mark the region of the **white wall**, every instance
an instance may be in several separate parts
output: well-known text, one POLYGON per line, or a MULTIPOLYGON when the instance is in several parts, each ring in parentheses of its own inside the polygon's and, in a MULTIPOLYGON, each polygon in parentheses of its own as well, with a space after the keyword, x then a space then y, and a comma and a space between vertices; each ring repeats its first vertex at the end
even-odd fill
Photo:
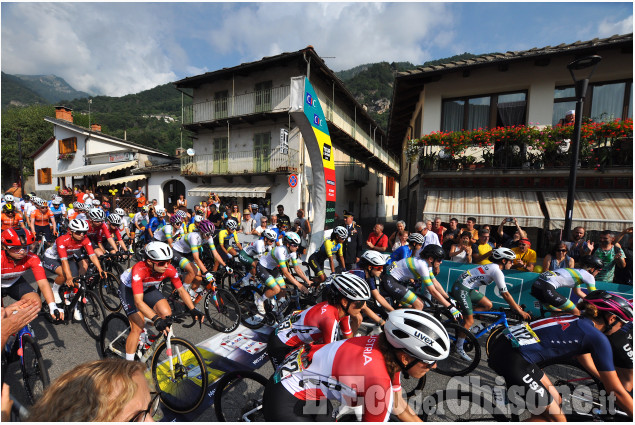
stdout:
POLYGON ((51 168, 51 175, 54 176, 56 173, 58 150, 57 140, 55 140, 34 159, 34 168, 35 176, 34 174, 35 189, 36 193, 43 190, 54 190, 55 186, 57 186, 57 178, 53 177, 51 178, 51 184, 41 185, 43 184, 38 184, 38 170, 44 168, 51 168))
POLYGON ((132 148, 122 146, 102 140, 91 138, 88 142, 86 153, 88 155, 103 154, 107 154, 117 152, 121 152, 130 151, 132 148))
MULTIPOLYGON (((181 176, 178 170, 173 171, 175 172, 154 172, 150 174, 150 178, 148 180, 148 192, 145 197, 149 200, 156 198, 161 206, 163 203, 164 193, 164 189, 167 190, 164 185, 171 180, 179 180, 185 185, 186 193, 186 197, 188 200, 188 208, 193 208, 194 203, 198 202, 199 200, 187 195, 187 191, 199 185, 188 180, 181 176)), ((138 184, 144 187, 144 182, 139 180, 138 184)), ((205 199, 201 198, 200 200, 207 200, 206 196, 205 199)), ((137 181, 132 183, 136 185, 137 181)))

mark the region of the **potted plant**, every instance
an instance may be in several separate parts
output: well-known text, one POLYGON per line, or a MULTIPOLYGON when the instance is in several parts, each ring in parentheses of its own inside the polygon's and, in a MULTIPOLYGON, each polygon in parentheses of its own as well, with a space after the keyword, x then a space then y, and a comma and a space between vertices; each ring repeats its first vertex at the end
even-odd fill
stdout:
POLYGON ((467 169, 472 170, 476 169, 476 159, 473 155, 469 155, 462 158, 463 169, 467 169))

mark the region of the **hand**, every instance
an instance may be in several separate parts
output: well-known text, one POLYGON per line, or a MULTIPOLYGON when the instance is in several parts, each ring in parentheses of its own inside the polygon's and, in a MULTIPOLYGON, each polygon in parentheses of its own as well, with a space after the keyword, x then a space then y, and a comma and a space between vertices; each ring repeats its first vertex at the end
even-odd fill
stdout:
POLYGON ((49 309, 50 314, 54 321, 63 321, 64 319, 64 312, 55 306, 56 307, 50 307, 49 309))
POLYGON ((450 311, 456 321, 459 321, 463 319, 463 317, 461 313, 456 307, 452 306, 450 309, 450 311))
POLYGON ((19 301, 12 304, 3 310, 2 321, 2 334, 9 335, 15 333, 37 317, 39 311, 41 307, 40 303, 36 301, 19 301))
POLYGON ((107 275, 105 271, 103 270, 99 270, 99 274, 101 278, 107 278, 107 275))
POLYGON ((74 280, 72 278, 68 278, 70 279, 67 279, 66 284, 65 282, 66 286, 73 288, 72 287, 76 286, 74 280))
POLYGON ((298 287, 298 288, 302 293, 306 295, 307 294, 309 293, 309 289, 305 286, 300 284, 298 287))
POLYGON ((165 319, 161 318, 157 318, 153 323, 155 327, 159 332, 163 332, 165 334, 167 333, 166 330, 169 329, 169 322, 165 319))
POLYGON ((189 311, 189 312, 192 317, 196 320, 202 323, 204 318, 204 316, 202 312, 195 308, 194 308, 189 311))
POLYGON ((522 317, 525 320, 529 320, 531 319, 531 315, 527 312, 525 312, 521 310, 519 313, 522 317))
POLYGON ((587 241, 587 247, 589 248, 590 252, 592 252, 594 248, 594 243, 590 241, 587 241))
POLYGON ((210 283, 212 283, 216 280, 211 272, 206 272, 204 276, 207 282, 210 283))
POLYGON ((230 267, 226 265, 225 264, 225 269, 228 274, 233 274, 233 269, 230 267))

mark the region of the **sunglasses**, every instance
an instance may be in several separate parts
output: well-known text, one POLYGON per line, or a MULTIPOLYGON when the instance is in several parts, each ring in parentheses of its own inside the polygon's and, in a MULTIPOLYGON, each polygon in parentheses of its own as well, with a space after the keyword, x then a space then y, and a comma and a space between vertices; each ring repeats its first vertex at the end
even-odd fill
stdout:
POLYGON ((559 249, 555 251, 559 252, 566 252, 569 250, 565 249, 559 249))
POLYGON ((29 247, 27 246, 11 246, 13 247, 8 247, 8 251, 15 254, 25 252, 29 250, 29 247))
POLYGON ((155 261, 151 260, 153 264, 154 264, 160 267, 163 267, 169 264, 171 262, 167 260, 159 261, 155 261))
POLYGON ((92 220, 93 223, 99 225, 99 224, 103 224, 105 222, 103 221, 98 221, 92 220))
POLYGON ((600 238, 599 240, 602 242, 607 242, 610 240, 607 238, 600 238))
POLYGON ((293 243, 289 243, 289 246, 292 247, 297 247, 300 245, 293 243))
POLYGON ((133 416, 128 422, 145 422, 146 417, 149 415, 156 420, 161 419, 154 416, 158 413, 162 414, 161 410, 159 409, 160 401, 159 393, 151 392, 152 397, 150 402, 145 410, 140 411, 133 416))
POLYGON ((434 367, 438 361, 428 362, 424 360, 420 360, 420 361, 426 368, 430 369, 434 367))
POLYGON ((371 266, 371 269, 376 270, 382 271, 384 268, 384 266, 371 266))
POLYGON ((355 309, 360 309, 365 305, 366 301, 362 300, 357 300, 359 301, 353 301, 351 302, 351 306, 355 309))
POLYGON ((88 232, 84 231, 72 231, 72 233, 79 235, 84 235, 88 232))

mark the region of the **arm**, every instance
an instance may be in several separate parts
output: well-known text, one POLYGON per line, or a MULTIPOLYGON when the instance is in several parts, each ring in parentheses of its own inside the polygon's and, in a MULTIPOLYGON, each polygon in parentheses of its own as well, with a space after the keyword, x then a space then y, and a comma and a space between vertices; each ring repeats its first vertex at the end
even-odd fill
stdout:
POLYGON ((365 304, 361 311, 364 314, 380 326, 384 324, 385 322, 383 319, 376 314, 366 305, 365 304))
POLYGON ((116 253, 117 249, 117 245, 116 245, 113 237, 112 236, 108 238, 107 239, 107 240, 113 251, 114 250, 116 253))
POLYGON ((632 418, 633 416, 633 397, 627 392, 619 379, 616 371, 600 371, 599 373, 600 379, 608 394, 615 394, 617 404, 632 418))
POLYGON ((208 271, 201 259, 198 251, 196 251, 192 250, 192 256, 196 265, 197 265, 200 270, 200 272, 204 274, 208 271))
POLYGON ((569 268, 574 268, 575 264, 575 260, 571 257, 570 256, 567 266, 569 268))
POLYGON ((517 218, 514 218, 514 222, 521 237, 521 238, 525 238, 527 237, 527 233, 523 230, 522 229, 518 223, 516 219, 517 218))
POLYGON ((53 235, 57 236, 57 231, 56 222, 53 214, 50 218, 51 222, 51 227, 53 234, 53 235))
POLYGON ((503 227, 506 222, 506 219, 503 219, 503 220, 499 226, 497 230, 497 233, 501 239, 503 237, 504 233, 503 227))
POLYGON ((464 251, 465 251, 465 249, 462 245, 458 245, 460 249, 459 250, 455 250, 455 247, 457 247, 457 245, 452 245, 450 250, 449 255, 450 258, 454 257, 464 251))
POLYGON ((311 232, 311 226, 308 219, 307 218, 304 222, 305 232, 308 236, 311 232))
POLYGON ((549 271, 550 269, 551 255, 549 254, 547 254, 543 260, 543 271, 549 271))
POLYGON ((532 316, 528 313, 523 311, 520 306, 516 303, 509 292, 505 291, 506 292, 500 292, 501 297, 507 302, 509 306, 524 318, 524 319, 529 320, 532 316))
POLYGON ((615 259, 615 265, 620 268, 625 268, 626 264, 626 262, 623 251, 620 245, 616 243, 614 243, 616 252, 615 259))
POLYGON ((487 253, 480 254, 477 247, 476 250, 474 246, 472 248, 472 253, 473 261, 475 262, 479 262, 489 257, 492 252, 491 250, 486 252, 487 253))
POLYGON ((379 290, 375 289, 371 291, 371 294, 384 309, 389 312, 395 310, 380 293, 379 290))
POLYGON ((398 418, 402 422, 423 422, 421 418, 416 414, 404 398, 402 394, 402 389, 393 394, 394 399, 393 402, 393 412, 398 418))
POLYGON ((306 284, 306 286, 310 286, 311 284, 310 280, 308 278, 298 263, 294 267, 295 272, 303 279, 306 284))
POLYGON ((225 267, 226 267, 226 263, 225 262, 222 258, 221 256, 216 249, 213 249, 212 251, 215 261, 216 261, 221 265, 225 267))

